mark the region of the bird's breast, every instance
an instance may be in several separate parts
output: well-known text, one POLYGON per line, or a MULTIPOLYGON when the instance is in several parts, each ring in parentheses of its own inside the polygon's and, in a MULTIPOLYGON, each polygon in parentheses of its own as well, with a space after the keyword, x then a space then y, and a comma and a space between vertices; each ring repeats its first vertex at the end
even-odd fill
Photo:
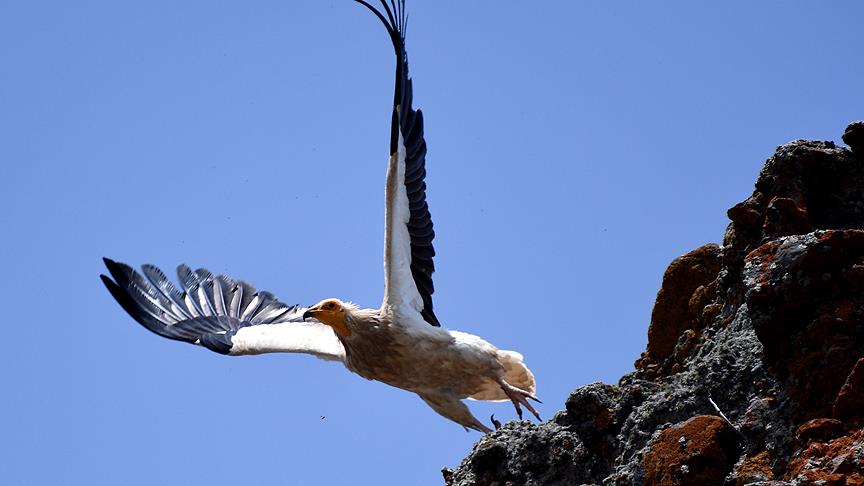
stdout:
POLYGON ((420 339, 396 333, 386 333, 386 335, 355 335, 354 339, 345 342, 346 356, 346 366, 352 371, 368 379, 379 381, 414 392, 447 390, 463 397, 473 394, 485 383, 500 376, 503 370, 496 356, 496 349, 492 346, 467 346, 448 335, 438 339, 427 337, 420 339))

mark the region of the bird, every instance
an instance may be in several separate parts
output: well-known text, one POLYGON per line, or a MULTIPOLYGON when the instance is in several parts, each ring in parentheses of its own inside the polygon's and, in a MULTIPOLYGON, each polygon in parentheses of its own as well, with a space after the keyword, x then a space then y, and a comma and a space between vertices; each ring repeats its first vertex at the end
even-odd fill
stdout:
MULTIPOLYGON (((157 266, 142 264, 140 273, 127 264, 103 258, 108 274, 99 276, 116 302, 139 324, 161 337, 194 344, 224 355, 237 356, 270 353, 306 353, 325 360, 340 362, 352 373, 415 393, 440 415, 466 428, 486 434, 493 431, 473 415, 463 400, 511 401, 520 420, 523 416, 522 406, 541 421, 540 415, 530 401, 538 402, 535 378, 519 352, 499 349, 479 336, 444 328, 433 310, 434 230, 426 198, 425 163, 427 148, 423 133, 423 112, 412 106, 413 88, 405 45, 406 12, 404 0, 380 0, 381 9, 364 0, 353 0, 372 12, 386 29, 397 57, 385 191, 384 295, 380 308, 370 309, 336 298, 327 298, 312 306, 286 305, 269 291, 260 291, 247 282, 182 264, 177 267, 179 289, 157 266)), ((497 430, 501 423, 492 417, 492 424, 497 430)))

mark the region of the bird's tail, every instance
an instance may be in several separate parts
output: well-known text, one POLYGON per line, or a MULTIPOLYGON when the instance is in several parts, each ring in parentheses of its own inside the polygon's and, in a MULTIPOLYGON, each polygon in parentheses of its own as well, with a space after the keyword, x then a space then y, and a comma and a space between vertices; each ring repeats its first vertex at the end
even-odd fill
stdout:
MULTIPOLYGON (((506 382, 515 387, 535 395, 536 393, 536 382, 533 374, 523 362, 523 356, 519 353, 515 351, 503 350, 498 350, 498 359, 505 371, 503 377, 506 382)), ((469 397, 469 399, 491 401, 506 401, 510 399, 505 393, 499 384, 490 380, 481 390, 469 397)))

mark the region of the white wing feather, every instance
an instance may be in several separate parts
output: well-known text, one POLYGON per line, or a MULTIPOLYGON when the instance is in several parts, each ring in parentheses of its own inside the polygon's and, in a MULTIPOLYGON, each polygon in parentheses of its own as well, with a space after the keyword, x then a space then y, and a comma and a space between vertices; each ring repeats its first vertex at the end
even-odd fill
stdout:
POLYGON ((250 326, 239 329, 232 338, 233 345, 230 351, 229 355, 251 355, 280 352, 312 354, 321 359, 340 361, 344 360, 345 352, 343 346, 329 326, 317 322, 291 323, 250 326))
POLYGON ((410 217, 409 202, 406 189, 403 183, 405 171, 405 151, 404 142, 400 129, 397 153, 390 157, 386 181, 385 242, 384 266, 385 272, 385 289, 382 309, 387 309, 403 319, 423 321, 420 313, 423 308, 423 302, 411 272, 411 242, 407 227, 410 217))

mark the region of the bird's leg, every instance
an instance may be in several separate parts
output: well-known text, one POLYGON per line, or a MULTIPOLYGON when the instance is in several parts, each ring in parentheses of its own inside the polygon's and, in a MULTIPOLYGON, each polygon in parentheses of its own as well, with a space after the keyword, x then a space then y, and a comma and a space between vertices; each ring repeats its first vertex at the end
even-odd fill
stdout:
POLYGON ((468 426, 473 429, 486 434, 493 432, 493 430, 487 427, 479 421, 478 422, 475 418, 475 424, 468 426))
POLYGON ((484 433, 489 433, 493 431, 474 417, 466 405, 457 397, 450 394, 436 394, 418 393, 419 396, 434 410, 441 415, 461 425, 467 429, 472 429, 484 433))
POLYGON ((510 399, 514 405, 518 416, 522 420, 522 415, 521 404, 539 420, 542 420, 538 413, 528 401, 530 399, 542 404, 538 398, 530 393, 513 386, 500 378, 499 383, 505 393, 510 399))

